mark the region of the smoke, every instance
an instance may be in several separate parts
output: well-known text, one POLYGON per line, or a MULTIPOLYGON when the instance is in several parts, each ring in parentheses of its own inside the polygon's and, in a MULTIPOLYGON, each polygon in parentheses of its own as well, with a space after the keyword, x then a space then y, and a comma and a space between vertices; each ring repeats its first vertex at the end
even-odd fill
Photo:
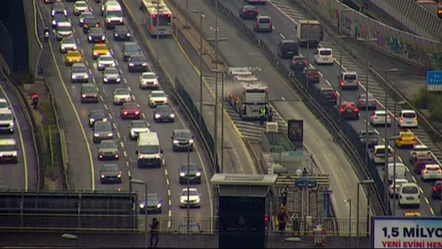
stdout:
POLYGON ((229 78, 228 77, 225 81, 225 86, 224 84, 225 90, 225 95, 227 96, 222 96, 226 98, 232 93, 234 93, 236 96, 242 89, 242 87, 240 83, 236 83, 236 85, 233 80, 229 78))

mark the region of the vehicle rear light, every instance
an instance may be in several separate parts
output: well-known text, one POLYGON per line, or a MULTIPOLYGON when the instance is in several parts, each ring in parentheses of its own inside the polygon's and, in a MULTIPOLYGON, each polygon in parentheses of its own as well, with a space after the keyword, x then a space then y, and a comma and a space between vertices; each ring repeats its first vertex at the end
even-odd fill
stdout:
POLYGON ((392 157, 393 156, 390 152, 388 155, 388 157, 392 157))
POLYGON ((101 177, 104 178, 106 176, 102 174, 101 177))
POLYGON ((86 98, 86 95, 84 94, 83 93, 82 98, 86 98))
POLYGON ((340 82, 341 87, 342 86, 344 85, 344 81, 342 79, 340 82))
POLYGON ((417 122, 417 118, 414 118, 414 122, 418 123, 417 122))
POLYGON ((124 115, 127 115, 128 114, 126 110, 124 113, 124 115))
POLYGON ((363 103, 365 101, 361 99, 360 98, 359 103, 363 103))
POLYGON ((345 112, 345 108, 340 108, 340 112, 343 113, 341 112, 345 112))
POLYGON ((354 112, 359 112, 359 109, 358 108, 354 108, 353 111, 354 112))
POLYGON ((264 221, 267 222, 269 221, 269 217, 267 215, 264 217, 264 221))
POLYGON ((99 157, 100 158, 102 158, 104 156, 100 154, 99 157))
POLYGON ((400 141, 402 141, 402 138, 397 139, 400 141))
POLYGON ((399 120, 401 122, 403 122, 403 118, 401 116, 399 120))
POLYGON ((434 193, 435 192, 438 192, 437 189, 436 185, 435 187, 434 185, 432 189, 434 193))
POLYGON ((377 154, 376 153, 372 156, 377 157, 377 154))
POLYGON ((139 111, 135 111, 135 113, 137 116, 140 112, 139 111))
POLYGON ((296 61, 293 61, 292 59, 292 65, 296 65, 296 61))
POLYGON ((152 24, 150 27, 149 25, 149 30, 152 31, 154 30, 154 26, 152 24))
POLYGON ((119 158, 119 154, 117 154, 116 153, 115 158, 119 158))
POLYGON ((337 93, 335 92, 333 92, 332 96, 335 98, 337 98, 337 93))
POLYGON ((245 9, 241 12, 245 13, 248 13, 248 10, 245 9))
POLYGON ((429 172, 427 170, 423 170, 423 173, 426 174, 429 172))
POLYGON ((308 61, 306 59, 304 62, 304 65, 308 66, 306 65, 308 65, 308 61))
POLYGON ((412 141, 416 141, 416 138, 412 138, 412 141))
POLYGON ((375 114, 373 117, 373 119, 377 119, 378 118, 375 114))

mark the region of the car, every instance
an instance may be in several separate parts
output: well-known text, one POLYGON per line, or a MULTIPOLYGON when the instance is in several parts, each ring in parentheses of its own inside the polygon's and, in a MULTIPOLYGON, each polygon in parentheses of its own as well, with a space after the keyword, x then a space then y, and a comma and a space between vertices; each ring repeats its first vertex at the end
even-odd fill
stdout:
POLYGON ((390 198, 397 197, 400 187, 403 183, 408 183, 408 180, 406 179, 395 179, 395 184, 393 183, 390 184, 389 189, 389 194, 390 198))
MULTIPOLYGON (((375 145, 373 149, 372 158, 373 162, 377 165, 386 163, 385 162, 386 146, 384 145, 375 145)), ((394 149, 390 146, 388 146, 388 155, 387 153, 388 160, 387 158, 388 163, 393 163, 394 159, 393 154, 394 149)))
POLYGON ((57 2, 53 4, 51 8, 51 16, 54 16, 56 14, 62 14, 66 16, 68 15, 67 11, 67 7, 62 3, 61 2, 57 2))
POLYGON ((84 11, 90 10, 88 5, 86 1, 76 1, 73 6, 73 13, 75 16, 79 16, 82 12, 86 12, 84 11))
POLYGON ((249 5, 244 5, 239 11, 239 16, 243 19, 250 19, 254 20, 258 14, 258 10, 255 6, 249 5))
POLYGON ((106 41, 105 33, 104 32, 102 28, 93 27, 95 28, 90 28, 88 34, 88 42, 91 43, 101 43, 106 41))
POLYGON ((80 91, 81 99, 81 103, 99 103, 98 93, 98 89, 95 84, 87 83, 89 84, 83 84, 81 87, 80 91))
POLYGON ((357 104, 360 109, 365 110, 375 110, 377 109, 377 105, 376 100, 372 94, 368 93, 361 93, 358 97, 357 104))
POLYGON ((147 70, 147 61, 144 55, 140 54, 138 55, 133 55, 129 58, 128 62, 128 71, 131 72, 146 72, 147 70))
POLYGON ((277 47, 277 54, 280 58, 284 59, 288 58, 292 60, 293 56, 299 55, 299 43, 296 41, 292 39, 283 39, 279 41, 277 47))
POLYGON ((198 164, 189 162, 189 163, 182 163, 178 171, 179 177, 179 183, 182 184, 201 184, 202 173, 202 169, 200 168, 198 164))
POLYGON ((60 47, 59 49, 61 53, 65 53, 72 50, 77 50, 78 47, 77 46, 75 39, 72 37, 66 37, 62 39, 60 43, 60 47))
POLYGON ((18 162, 18 148, 16 140, 12 138, 2 138, 4 139, 0 139, 0 162, 6 164, 17 164, 18 162))
POLYGON ((121 183, 122 181, 122 170, 120 170, 117 164, 104 164, 100 170, 100 181, 102 184, 105 183, 121 183))
POLYGON ((433 186, 432 189, 431 197, 434 199, 441 200, 442 188, 442 181, 436 181, 433 186))
POLYGON ((353 102, 345 102, 340 106, 339 111, 340 113, 342 118, 346 120, 359 120, 359 109, 355 103, 353 102))
POLYGON ((107 116, 103 110, 97 109, 95 110, 91 110, 88 115, 88 121, 89 127, 93 127, 96 121, 101 121, 105 122, 108 120, 107 116))
POLYGON ((83 60, 82 56, 80 52, 76 50, 70 50, 72 51, 68 51, 65 55, 65 64, 66 66, 70 66, 74 64, 75 63, 82 63, 83 61, 83 60))
POLYGON ((2 110, 0 110, 0 132, 4 133, 8 133, 10 134, 14 133, 15 127, 15 119, 11 109, 4 109, 2 110))
POLYGON ((97 148, 97 154, 98 160, 118 160, 120 157, 118 145, 112 140, 102 140, 97 148))
POLYGON ((154 120, 156 123, 161 122, 174 122, 175 115, 170 107, 166 105, 160 105, 156 107, 153 113, 153 116, 154 120))
POLYGON ((418 120, 416 112, 413 110, 401 110, 401 111, 398 118, 398 127, 401 128, 417 128, 418 126, 418 120))
POLYGON ((60 0, 44 0, 44 3, 47 4, 52 3, 52 4, 56 2, 57 1, 62 1, 60 0))
POLYGON ((120 73, 118 69, 114 67, 106 67, 103 72, 102 81, 104 84, 113 83, 120 83, 121 81, 121 77, 120 73))
POLYGON ((365 145, 367 141, 368 147, 368 148, 372 148, 377 145, 378 145, 378 134, 373 130, 367 130, 369 131, 362 130, 364 131, 359 131, 359 133, 358 133, 361 143, 365 145))
POLYGON ((338 76, 339 84, 339 88, 342 90, 358 90, 359 88, 359 83, 358 74, 355 72, 342 72, 340 76, 338 76))
POLYGON ((0 110, 9 110, 10 108, 10 106, 8 102, 5 98, 0 98, 0 110))
POLYGON ((159 87, 159 83, 158 78, 154 72, 144 72, 140 75, 139 79, 139 83, 140 83, 139 87, 142 89, 158 89, 159 87))
POLYGON ((118 25, 120 26, 115 26, 114 31, 113 29, 113 34, 114 40, 119 41, 129 41, 131 37, 130 31, 129 30, 126 26, 122 25, 118 25))
POLYGON ((328 102, 333 104, 334 105, 338 104, 337 103, 337 95, 336 91, 332 88, 328 87, 321 87, 319 90, 321 96, 321 100, 325 101, 323 102, 328 102))
POLYGON ((67 37, 69 37, 73 35, 72 26, 70 22, 58 22, 56 27, 55 30, 55 35, 57 40, 60 41, 64 38, 67 37))
POLYGON ((92 58, 94 59, 98 59, 100 56, 105 55, 110 55, 110 51, 107 45, 108 44, 102 43, 97 43, 99 44, 94 44, 92 51, 92 58))
POLYGON ((88 83, 89 81, 89 76, 87 68, 83 63, 75 63, 72 65, 71 74, 71 83, 78 83, 76 82, 88 83))
POLYGON ((382 111, 375 111, 371 113, 369 123, 373 126, 383 126, 387 125, 387 127, 390 127, 392 122, 390 115, 384 110, 380 110, 382 111))
POLYGON ((78 22, 80 27, 83 27, 84 21, 87 17, 88 18, 94 17, 94 14, 93 13, 89 11, 85 11, 80 14, 78 18, 78 22))
POLYGON ((55 29, 57 27, 58 23, 65 22, 69 22, 69 19, 62 13, 59 13, 55 14, 52 18, 52 23, 51 21, 52 27, 53 28, 55 29))
POLYGON ((140 107, 138 104, 131 102, 132 103, 125 102, 127 103, 123 103, 123 104, 120 111, 120 117, 123 119, 140 119, 141 117, 141 112, 140 107))
POLYGON ((437 163, 435 159, 431 156, 426 156, 428 157, 416 157, 415 161, 413 163, 413 168, 415 173, 420 174, 421 174, 422 170, 426 169, 425 168, 425 165, 430 164, 435 164, 437 163))
POLYGON ((435 180, 442 180, 442 170, 440 165, 436 164, 426 164, 424 169, 421 172, 421 177, 422 181, 435 180))
POLYGON ((294 70, 295 71, 304 71, 304 68, 308 67, 308 62, 304 56, 296 55, 294 56, 293 56, 291 61, 290 64, 290 69, 294 70))
MULTIPOLYGON (((140 201, 140 212, 141 214, 145 214, 146 212, 149 214, 161 214, 162 212, 162 202, 159 197, 158 194, 154 193, 147 193, 147 199, 148 200, 144 200, 140 201)), ((142 196, 145 198, 144 196, 144 195, 142 196)))
POLYGON ((116 105, 121 105, 127 102, 131 102, 132 101, 132 97, 130 91, 126 88, 118 88, 116 89, 115 89, 112 95, 113 97, 113 103, 116 105))
POLYGON ((396 147, 400 148, 405 146, 409 147, 413 147, 416 143, 416 139, 415 134, 411 131, 407 129, 403 130, 401 130, 398 134, 396 140, 395 138, 395 143, 396 147))
POLYGON ((99 143, 103 140, 113 140, 114 138, 113 129, 110 122, 108 121, 95 121, 93 128, 93 143, 99 143))
POLYGON ((318 65, 332 65, 334 64, 333 55, 333 50, 330 48, 317 48, 313 55, 314 59, 314 63, 318 65))
POLYGON ((172 134, 171 138, 172 142, 172 147, 173 151, 181 151, 179 150, 188 151, 193 151, 194 141, 194 137, 190 131, 191 130, 185 129, 175 129, 172 134))
POLYGON ((304 74, 308 83, 319 83, 320 81, 320 73, 318 69, 312 66, 308 66, 310 67, 305 67, 303 70, 303 74, 304 74))
POLYGON ((99 71, 103 71, 105 68, 110 67, 115 67, 117 65, 116 62, 111 55, 101 55, 97 60, 97 68, 99 71))
POLYGON ((200 201, 201 195, 196 188, 183 188, 180 193, 179 196, 179 200, 180 208, 187 208, 185 207, 194 208, 192 207, 200 208, 201 204, 201 199, 200 201))
POLYGON ((148 100, 150 108, 151 107, 155 107, 159 105, 164 105, 168 104, 168 97, 166 93, 164 91, 160 90, 155 90, 157 91, 152 91, 148 96, 148 100))
POLYGON ((263 4, 265 5, 267 1, 268 0, 246 0, 246 2, 252 4, 252 3, 255 4, 263 4))
POLYGON ((129 60, 131 56, 137 55, 141 55, 142 54, 141 50, 136 42, 124 42, 123 45, 122 51, 123 55, 123 59, 124 61, 128 61, 129 60))
POLYGON ((83 19, 83 21, 82 30, 84 34, 88 34, 89 33, 91 28, 100 28, 100 22, 95 18, 97 17, 92 16, 88 16, 83 19))
POLYGON ((261 32, 270 32, 270 34, 273 30, 272 22, 270 17, 268 16, 263 16, 259 15, 255 17, 253 26, 253 30, 258 33, 261 32))
POLYGON ((129 138, 132 140, 136 140, 140 132, 141 133, 146 132, 150 132, 150 124, 145 122, 146 121, 138 120, 132 120, 128 127, 129 138))
POLYGON ((431 158, 431 152, 430 147, 429 149, 426 145, 420 144, 415 144, 411 150, 410 149, 409 155, 410 153, 409 158, 410 162, 414 162, 416 157, 423 156, 430 156, 431 158))
POLYGON ((418 211, 407 211, 404 213, 404 217, 422 217, 422 213, 418 211))
POLYGON ((412 183, 408 182, 410 183, 403 183, 400 188, 398 193, 399 197, 399 205, 400 207, 407 206, 414 206, 417 208, 421 207, 420 206, 420 192, 419 187, 416 183, 412 183))

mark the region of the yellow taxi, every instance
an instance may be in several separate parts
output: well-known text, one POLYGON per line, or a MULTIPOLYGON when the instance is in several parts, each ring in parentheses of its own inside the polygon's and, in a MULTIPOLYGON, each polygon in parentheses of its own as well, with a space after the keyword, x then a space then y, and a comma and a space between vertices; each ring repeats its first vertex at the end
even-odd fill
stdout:
POLYGON ((65 63, 68 67, 69 66, 75 63, 81 63, 83 61, 81 53, 79 51, 75 51, 76 50, 72 51, 68 51, 65 55, 65 63))
POLYGON ((421 217, 422 215, 420 212, 416 211, 407 211, 404 213, 404 217, 421 217))
POLYGON ((95 44, 92 50, 92 55, 93 59, 97 59, 98 58, 102 55, 109 55, 110 53, 108 46, 104 43, 98 43, 100 44, 95 44))
POLYGON ((407 129, 403 130, 401 130, 395 140, 395 143, 398 148, 405 146, 414 146, 416 142, 416 138, 414 133, 411 131, 407 129))

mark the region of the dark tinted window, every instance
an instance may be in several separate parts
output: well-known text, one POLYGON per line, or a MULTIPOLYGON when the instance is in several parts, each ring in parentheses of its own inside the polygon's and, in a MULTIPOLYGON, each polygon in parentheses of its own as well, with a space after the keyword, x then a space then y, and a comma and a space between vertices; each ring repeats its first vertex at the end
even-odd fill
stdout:
POLYGON ((167 113, 172 111, 171 110, 169 106, 165 105, 159 105, 161 106, 157 106, 156 109, 157 112, 163 112, 167 113))
POLYGON ((96 93, 97 91, 96 87, 90 86, 86 86, 82 88, 82 92, 85 93, 96 93))
POLYGON ((197 164, 192 164, 191 162, 188 166, 188 164, 182 164, 181 166, 181 170, 183 171, 187 171, 189 168, 189 171, 198 171, 199 169, 197 164))
POLYGON ((100 118, 104 118, 105 116, 104 112, 101 110, 95 110, 91 111, 91 117, 100 118))
POLYGON ((346 74, 348 75, 344 75, 344 80, 356 80, 357 79, 356 75, 352 74, 346 74))
POLYGON ((321 55, 328 56, 332 54, 333 53, 329 50, 323 50, 318 53, 321 55))
POLYGON ((259 23, 270 23, 271 22, 269 18, 259 18, 258 22, 259 20, 259 23))
POLYGON ((128 31, 127 27, 123 26, 116 26, 115 29, 116 32, 120 32, 125 33, 123 32, 128 32, 128 31))
POLYGON ((106 172, 117 172, 118 170, 118 166, 116 165, 104 165, 103 167, 103 171, 106 172))
POLYGON ((125 44, 124 47, 124 51, 127 52, 138 52, 139 50, 137 45, 135 44, 125 44))
MULTIPOLYGON (((385 148, 379 148, 376 150, 376 154, 384 154, 385 152, 385 148)), ((391 153, 391 149, 389 149, 389 155, 391 153)))
POLYGON ((414 113, 404 113, 401 115, 405 118, 415 118, 416 116, 416 114, 414 113))
POLYGON ((332 89, 322 89, 322 93, 327 95, 335 93, 334 92, 334 90, 332 89))

